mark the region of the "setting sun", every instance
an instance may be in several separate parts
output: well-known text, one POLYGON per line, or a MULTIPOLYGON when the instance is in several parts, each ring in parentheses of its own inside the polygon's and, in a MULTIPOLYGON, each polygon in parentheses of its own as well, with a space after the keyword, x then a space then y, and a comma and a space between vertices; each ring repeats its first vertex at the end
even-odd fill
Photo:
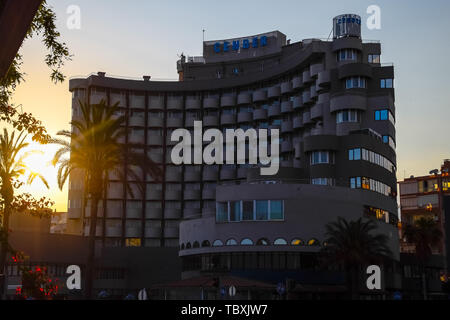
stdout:
MULTIPOLYGON (((66 201, 67 193, 66 186, 62 191, 58 188, 56 180, 58 167, 54 167, 51 162, 55 153, 58 148, 56 145, 43 145, 33 142, 32 141, 26 151, 32 151, 32 153, 23 160, 30 172, 34 173, 38 173, 43 176, 49 185, 49 190, 41 180, 36 178, 34 182, 30 185, 25 185, 21 187, 21 191, 31 193, 36 199, 44 196, 55 202, 54 208, 58 211, 66 211, 67 207, 66 201)), ((20 179, 25 182, 26 180, 20 179)))

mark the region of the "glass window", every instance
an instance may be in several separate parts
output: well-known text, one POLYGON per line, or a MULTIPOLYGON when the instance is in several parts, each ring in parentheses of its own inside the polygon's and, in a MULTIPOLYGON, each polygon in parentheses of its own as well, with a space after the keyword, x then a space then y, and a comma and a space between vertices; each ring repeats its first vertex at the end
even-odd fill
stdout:
POLYGON ((350 178, 350 188, 355 189, 356 187, 356 178, 350 178))
POLYGON ((226 245, 229 246, 233 246, 237 245, 237 241, 235 239, 231 238, 232 239, 228 239, 226 242, 226 245))
POLYGON ((243 207, 242 220, 246 221, 250 220, 254 220, 254 205, 253 201, 243 201, 243 207))
POLYGON ((393 88, 393 79, 381 79, 380 82, 380 87, 383 88, 393 88))
POLYGON ((294 239, 291 241, 291 245, 298 246, 305 244, 303 242, 303 240, 296 238, 298 239, 294 239))
POLYGON ((215 240, 213 243, 213 247, 216 247, 223 246, 223 242, 220 240, 215 240))
POLYGON ((217 204, 216 221, 219 222, 224 222, 228 221, 228 203, 226 202, 218 202, 217 204))
POLYGON ((328 151, 315 151, 311 153, 311 164, 313 165, 315 164, 330 163, 330 155, 328 151))
POLYGON ((231 202, 230 203, 230 221, 236 222, 241 220, 241 202, 239 201, 233 201, 231 202))
POLYGON ((256 203, 256 220, 268 220, 268 201, 266 200, 257 200, 256 203))
POLYGON ((243 245, 253 245, 253 241, 251 239, 247 238, 246 238, 242 240, 240 244, 243 245))
POLYGON ((141 239, 139 238, 127 238, 125 243, 126 247, 140 247, 141 245, 141 239))
POLYGON ((313 238, 312 240, 311 238, 308 242, 308 246, 319 246, 320 244, 320 243, 317 239, 313 238))
POLYGON ((356 180, 356 188, 361 188, 361 177, 357 177, 356 180))
POLYGON ((286 240, 282 238, 279 238, 274 241, 274 245, 287 245, 287 241, 286 240))
POLYGON ((271 200, 270 203, 270 219, 273 220, 280 220, 284 219, 283 208, 283 201, 279 200, 271 200))
POLYGON ((368 62, 371 63, 380 63, 381 59, 380 61, 380 55, 378 54, 369 54, 368 57, 368 62))

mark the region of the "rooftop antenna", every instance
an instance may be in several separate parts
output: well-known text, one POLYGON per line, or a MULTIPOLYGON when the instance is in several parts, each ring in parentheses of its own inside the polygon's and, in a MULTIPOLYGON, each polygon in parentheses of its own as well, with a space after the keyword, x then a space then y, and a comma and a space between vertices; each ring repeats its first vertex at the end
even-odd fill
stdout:
POLYGON ((203 35, 203 43, 205 40, 205 29, 202 29, 203 35))
POLYGON ((333 32, 333 28, 332 28, 329 35, 327 39, 327 41, 330 39, 331 35, 333 32))

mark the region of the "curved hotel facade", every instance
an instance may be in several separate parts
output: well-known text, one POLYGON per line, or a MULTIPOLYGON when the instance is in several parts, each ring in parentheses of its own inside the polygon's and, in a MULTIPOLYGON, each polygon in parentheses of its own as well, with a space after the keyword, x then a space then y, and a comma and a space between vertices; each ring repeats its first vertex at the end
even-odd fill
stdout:
MULTIPOLYGON (((124 142, 137 151, 146 153, 163 168, 165 178, 159 183, 140 173, 145 185, 145 192, 130 198, 125 191, 123 182, 111 175, 108 191, 100 209, 101 216, 97 231, 98 244, 106 247, 121 246, 180 247, 179 255, 183 261, 183 277, 189 277, 202 272, 240 272, 244 274, 250 270, 310 270, 314 264, 315 255, 325 243, 325 225, 340 216, 350 219, 363 217, 377 220, 381 231, 389 236, 391 247, 398 261, 397 207, 395 127, 394 69, 380 63, 381 45, 377 42, 365 42, 361 39, 360 18, 354 15, 344 15, 334 19, 334 37, 328 40, 310 39, 292 43, 279 31, 242 38, 204 42, 202 57, 182 57, 177 63, 179 82, 154 81, 147 77, 140 81, 107 77, 104 73, 70 80, 70 90, 73 94, 73 118, 79 117, 78 99, 97 104, 103 98, 109 105, 119 103, 120 113, 125 115, 129 133, 124 142), (178 143, 171 141, 171 133, 178 128, 193 130, 193 121, 202 121, 203 128, 234 129, 280 129, 280 169, 275 176, 261 176, 255 165, 241 164, 205 165, 174 165, 171 160, 171 149, 178 143)), ((69 193, 69 231, 88 235, 89 209, 82 209, 82 184, 77 176, 72 175, 69 193)), ((137 181, 130 181, 137 191, 137 181)))

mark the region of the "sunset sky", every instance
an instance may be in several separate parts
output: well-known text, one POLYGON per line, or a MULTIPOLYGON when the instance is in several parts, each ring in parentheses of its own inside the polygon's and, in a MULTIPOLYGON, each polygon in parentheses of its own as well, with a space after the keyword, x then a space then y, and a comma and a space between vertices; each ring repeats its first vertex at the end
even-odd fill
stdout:
MULTIPOLYGON (((110 75, 140 78, 145 74, 155 79, 177 79, 176 62, 178 54, 202 55, 202 29, 206 29, 205 40, 228 38, 255 34, 275 30, 283 31, 292 42, 308 38, 328 38, 332 27, 332 17, 344 13, 355 13, 362 17, 363 39, 382 41, 382 63, 394 63, 395 69, 398 171, 397 175, 399 180, 412 175, 425 175, 432 169, 439 167, 444 158, 450 158, 449 124, 450 112, 450 91, 448 78, 450 74, 448 29, 450 30, 450 2, 446 0, 422 1, 401 0, 395 1, 365 1, 361 0, 321 1, 282 0, 276 1, 233 0, 223 1, 147 1, 135 0, 123 1, 109 0, 83 1, 49 0, 49 4, 55 9, 58 17, 58 29, 74 56, 63 70, 66 77, 86 76, 94 72, 103 71, 110 75), (365 25, 368 15, 365 9, 373 3, 381 7, 381 30, 368 30, 365 25), (81 30, 69 30, 66 25, 68 15, 66 11, 70 5, 78 5, 81 10, 81 30)), ((38 37, 25 42, 21 50, 24 57, 23 71, 27 74, 26 81, 17 88, 12 101, 41 120, 52 135, 62 129, 68 129, 71 116, 71 96, 68 90, 68 81, 57 85, 52 84, 49 78, 50 71, 44 64, 45 48, 38 37)), ((55 200, 57 211, 67 211, 67 187, 59 192, 56 182, 56 170, 47 165, 57 147, 53 146, 37 147, 45 152, 44 158, 32 157, 29 162, 32 167, 42 171, 50 182, 51 190, 46 190, 40 182, 25 189, 37 196, 45 195, 55 200)))

